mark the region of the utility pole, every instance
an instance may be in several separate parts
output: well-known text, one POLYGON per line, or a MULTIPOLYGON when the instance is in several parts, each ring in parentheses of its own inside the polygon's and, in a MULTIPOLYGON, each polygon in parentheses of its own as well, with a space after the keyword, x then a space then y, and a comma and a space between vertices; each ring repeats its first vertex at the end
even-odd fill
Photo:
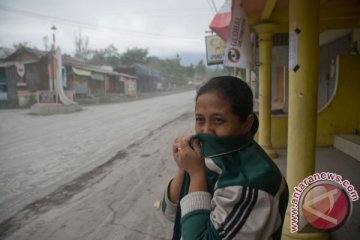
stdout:
POLYGON ((53 49, 55 52, 55 32, 57 28, 56 28, 54 24, 51 29, 53 32, 53 49))
POLYGON ((53 32, 53 41, 51 57, 51 68, 52 72, 51 77, 49 84, 50 91, 54 91, 54 85, 56 77, 56 70, 55 53, 55 35, 56 27, 53 25, 51 28, 51 29, 53 32))

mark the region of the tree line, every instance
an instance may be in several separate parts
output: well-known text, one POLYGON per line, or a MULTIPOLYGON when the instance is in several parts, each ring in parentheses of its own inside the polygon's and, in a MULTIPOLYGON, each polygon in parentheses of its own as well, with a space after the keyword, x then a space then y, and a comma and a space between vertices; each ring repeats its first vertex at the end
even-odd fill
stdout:
MULTIPOLYGON (((187 66, 182 65, 180 55, 176 54, 173 58, 169 58, 163 59, 156 56, 150 56, 148 49, 133 47, 134 48, 129 48, 121 54, 114 44, 110 43, 107 47, 98 49, 89 49, 89 38, 79 31, 75 36, 74 40, 75 46, 75 52, 73 56, 93 65, 107 65, 115 67, 120 66, 130 66, 135 64, 139 64, 160 72, 164 78, 178 85, 184 85, 191 81, 201 81, 207 79, 212 76, 223 74, 223 68, 221 67, 213 68, 207 67, 202 59, 199 60, 197 64, 191 64, 187 66)), ((44 49, 49 52, 50 46, 48 37, 44 35, 43 40, 44 49)), ((13 44, 14 50, 24 46, 27 47, 31 47, 30 42, 19 43, 13 44)))
POLYGON ((148 49, 139 48, 135 47, 127 49, 124 53, 120 53, 114 44, 110 44, 106 47, 102 49, 98 49, 92 50, 88 48, 89 40, 87 36, 83 36, 79 31, 75 37, 75 44, 76 48, 75 53, 75 57, 77 57, 87 61, 91 64, 100 65, 104 64, 114 66, 130 66, 134 64, 140 64, 161 72, 163 77, 178 85, 185 85, 188 81, 208 79, 208 77, 221 74, 222 70, 218 68, 214 69, 206 67, 206 66, 201 58, 196 65, 191 64, 188 66, 182 66, 179 54, 178 54, 173 58, 162 59, 156 56, 149 56, 148 49))

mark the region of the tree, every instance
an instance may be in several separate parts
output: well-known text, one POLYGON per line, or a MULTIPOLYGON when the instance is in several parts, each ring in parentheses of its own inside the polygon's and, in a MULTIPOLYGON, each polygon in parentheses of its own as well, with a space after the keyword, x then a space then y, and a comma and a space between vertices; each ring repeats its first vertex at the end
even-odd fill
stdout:
POLYGON ((179 55, 180 54, 176 54, 176 58, 171 60, 170 60, 172 67, 172 75, 176 84, 179 85, 185 85, 187 84, 186 71, 185 66, 184 68, 181 64, 181 59, 179 55))
POLYGON ((226 70, 223 66, 224 65, 215 65, 217 66, 213 66, 209 68, 207 68, 207 77, 208 79, 212 77, 218 76, 227 75, 227 71, 226 70))
POLYGON ((148 49, 143 49, 135 47, 136 48, 127 49, 127 51, 122 54, 120 58, 120 63, 124 65, 131 65, 135 63, 141 64, 145 64, 147 62, 148 54, 148 49))
POLYGON ((89 48, 89 41, 88 36, 83 36, 80 30, 76 35, 75 33, 75 57, 77 57, 84 60, 88 60, 90 56, 91 51, 89 48))
POLYGON ((89 61, 89 63, 97 65, 101 65, 105 64, 113 66, 118 66, 120 63, 120 59, 121 55, 118 51, 118 49, 113 45, 115 44, 110 44, 109 46, 103 49, 99 49, 93 50, 91 51, 92 55, 92 57, 89 61))
POLYGON ((31 47, 31 43, 26 41, 24 42, 14 43, 13 46, 14 49, 16 50, 23 47, 29 47, 29 48, 31 47))
POLYGON ((197 76, 201 78, 205 78, 207 73, 206 69, 206 65, 205 67, 203 60, 201 59, 198 63, 195 68, 195 72, 197 76))
POLYGON ((167 59, 164 61, 165 73, 168 78, 170 82, 174 83, 179 86, 183 86, 187 84, 187 81, 185 67, 182 66, 180 62, 182 62, 179 60, 181 60, 178 53, 174 59, 167 59))
POLYGON ((96 49, 92 51, 92 57, 89 61, 89 63, 97 65, 102 65, 106 63, 106 59, 105 57, 104 50, 102 49, 96 49))
POLYGON ((48 35, 47 37, 46 35, 42 38, 45 51, 49 51, 50 50, 49 41, 48 35))
POLYGON ((117 48, 112 44, 111 44, 106 48, 105 47, 104 52, 106 63, 112 65, 112 66, 116 66, 120 65, 121 61, 121 54, 119 53, 117 48))
POLYGON ((180 86, 187 84, 186 68, 185 67, 181 65, 180 56, 177 54, 175 58, 171 59, 166 59, 164 60, 154 56, 148 57, 148 62, 147 64, 148 66, 161 72, 166 81, 177 85, 180 86))
POLYGON ((149 66, 155 69, 156 69, 160 70, 164 62, 165 61, 156 56, 150 56, 148 57, 147 58, 147 62, 149 66))
POLYGON ((190 66, 185 67, 185 69, 187 77, 192 78, 194 78, 195 74, 195 69, 193 64, 190 64, 190 66))

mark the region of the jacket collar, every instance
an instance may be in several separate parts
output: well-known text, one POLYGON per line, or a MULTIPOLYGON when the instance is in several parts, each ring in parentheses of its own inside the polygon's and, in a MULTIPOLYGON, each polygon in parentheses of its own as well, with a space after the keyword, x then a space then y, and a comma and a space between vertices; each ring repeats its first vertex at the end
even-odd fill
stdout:
POLYGON ((201 144, 202 154, 203 157, 213 157, 226 154, 240 150, 248 145, 252 142, 252 137, 250 132, 245 135, 237 136, 230 136, 222 137, 205 134, 200 133, 193 135, 193 139, 199 139, 201 144))

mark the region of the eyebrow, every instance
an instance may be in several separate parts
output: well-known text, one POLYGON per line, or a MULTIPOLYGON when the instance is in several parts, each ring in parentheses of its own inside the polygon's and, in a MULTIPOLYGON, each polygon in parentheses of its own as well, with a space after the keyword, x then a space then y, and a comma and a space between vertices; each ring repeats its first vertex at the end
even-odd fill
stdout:
MULTIPOLYGON (((221 116, 219 117, 224 117, 224 115, 220 113, 214 113, 210 115, 210 117, 221 116)), ((203 114, 199 113, 195 113, 195 116, 205 116, 203 114)))
POLYGON ((215 113, 210 115, 212 116, 210 117, 224 117, 224 115, 219 113, 215 113))

